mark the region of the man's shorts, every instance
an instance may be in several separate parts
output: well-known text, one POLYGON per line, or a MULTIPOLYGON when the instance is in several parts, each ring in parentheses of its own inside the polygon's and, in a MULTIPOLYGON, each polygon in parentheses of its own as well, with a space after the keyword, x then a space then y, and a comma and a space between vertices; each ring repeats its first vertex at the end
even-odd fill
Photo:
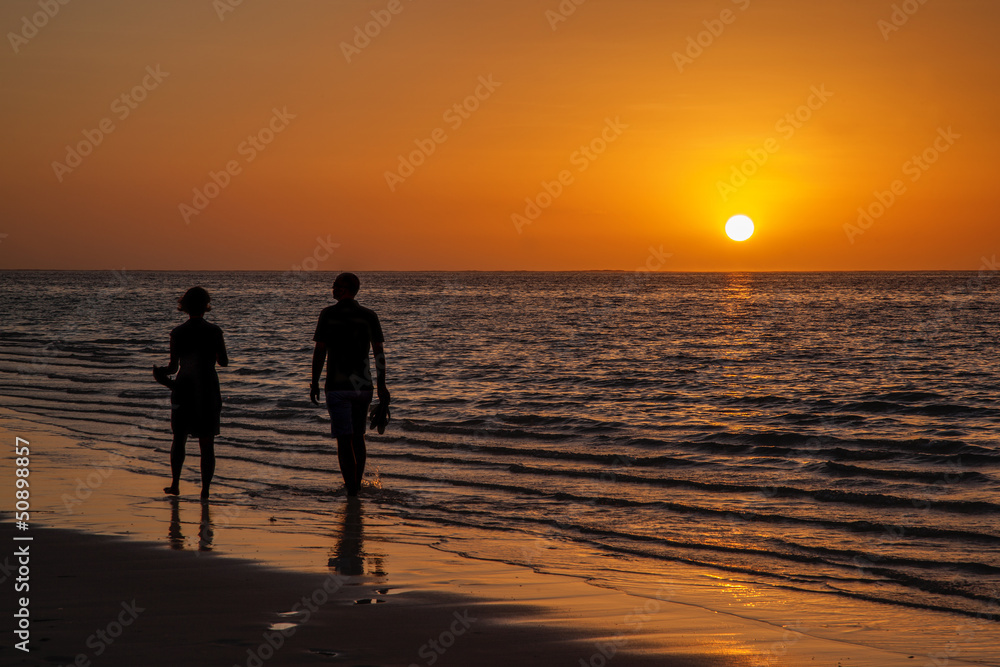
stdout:
POLYGON ((331 431, 333 437, 351 435, 356 432, 363 434, 365 430, 368 410, 373 398, 373 390, 329 390, 325 392, 327 405, 331 420, 331 431))

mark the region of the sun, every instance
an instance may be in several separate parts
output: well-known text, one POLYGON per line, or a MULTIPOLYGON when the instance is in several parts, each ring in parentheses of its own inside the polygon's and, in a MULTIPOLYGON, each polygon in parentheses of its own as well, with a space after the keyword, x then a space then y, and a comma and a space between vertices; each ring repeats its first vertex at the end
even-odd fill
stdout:
POLYGON ((750 218, 744 215, 736 215, 728 220, 726 224, 726 233, 732 240, 741 242, 750 238, 754 232, 754 223, 750 218))

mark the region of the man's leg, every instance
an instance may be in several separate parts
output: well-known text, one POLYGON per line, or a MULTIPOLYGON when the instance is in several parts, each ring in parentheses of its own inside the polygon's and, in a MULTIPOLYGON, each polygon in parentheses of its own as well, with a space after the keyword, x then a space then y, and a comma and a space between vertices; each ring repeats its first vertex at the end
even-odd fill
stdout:
POLYGON ((337 452, 339 465, 348 496, 356 496, 358 491, 355 487, 356 471, 356 463, 353 448, 351 420, 351 405, 344 391, 327 390, 326 395, 326 401, 331 420, 331 434, 337 439, 337 452))
MULTIPOLYGON (((356 496, 360 488, 358 469, 354 448, 354 436, 351 434, 337 435, 338 449, 338 459, 348 496, 356 496)), ((361 466, 363 467, 363 458, 361 466)))
POLYGON ((359 491, 362 483, 366 461, 366 447, 365 434, 367 423, 368 410, 372 399, 372 391, 361 391, 357 397, 352 401, 352 446, 356 469, 355 485, 359 491))
POLYGON ((366 443, 363 431, 356 431, 352 436, 352 443, 356 468, 355 487, 360 490, 362 483, 366 461, 366 443))

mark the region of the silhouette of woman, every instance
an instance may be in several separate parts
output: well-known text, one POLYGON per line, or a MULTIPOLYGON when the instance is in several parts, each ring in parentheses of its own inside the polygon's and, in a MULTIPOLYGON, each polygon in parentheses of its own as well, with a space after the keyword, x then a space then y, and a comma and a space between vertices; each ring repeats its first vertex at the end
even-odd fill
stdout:
POLYGON ((215 467, 214 438, 220 431, 221 393, 215 365, 228 366, 229 361, 221 328, 204 320, 204 314, 211 309, 210 296, 203 287, 192 287, 178 302, 178 310, 188 313, 188 321, 172 330, 170 336, 170 361, 167 367, 154 367, 153 372, 157 381, 171 388, 171 425, 173 436, 170 458, 173 482, 163 491, 170 495, 178 495, 180 477, 186 453, 185 448, 188 435, 198 437, 201 453, 202 499, 208 499, 215 467), (175 380, 168 377, 176 372, 175 380))

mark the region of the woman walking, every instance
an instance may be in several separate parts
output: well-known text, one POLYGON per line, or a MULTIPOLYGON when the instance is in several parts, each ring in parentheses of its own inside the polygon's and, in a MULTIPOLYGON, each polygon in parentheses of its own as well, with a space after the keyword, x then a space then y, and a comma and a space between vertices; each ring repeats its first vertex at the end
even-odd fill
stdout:
POLYGON ((170 361, 167 367, 153 367, 154 377, 161 383, 171 388, 171 425, 173 436, 170 458, 173 482, 163 491, 170 495, 178 495, 180 476, 186 453, 185 448, 188 435, 198 437, 201 453, 202 499, 208 499, 215 467, 214 438, 220 433, 221 392, 215 365, 227 366, 229 362, 221 328, 204 320, 204 314, 211 309, 210 296, 203 287, 193 287, 178 301, 178 309, 190 315, 188 321, 172 330, 170 336, 170 361), (168 378, 176 372, 176 379, 168 378))

